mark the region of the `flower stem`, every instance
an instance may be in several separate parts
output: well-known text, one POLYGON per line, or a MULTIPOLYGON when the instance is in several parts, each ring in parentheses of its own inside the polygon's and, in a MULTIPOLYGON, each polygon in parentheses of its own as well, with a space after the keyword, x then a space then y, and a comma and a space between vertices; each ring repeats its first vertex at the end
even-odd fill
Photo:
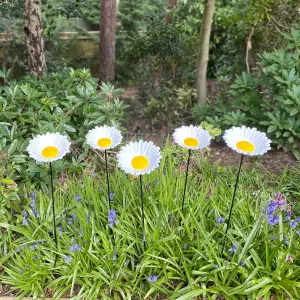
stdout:
POLYGON ((143 194, 142 179, 142 175, 140 175, 140 193, 142 209, 142 225, 143 233, 143 237, 144 251, 146 247, 146 243, 145 234, 146 236, 145 229, 145 225, 144 218, 145 220, 144 209, 144 203, 143 194))
POLYGON ((110 186, 109 181, 108 166, 107 151, 106 149, 105 151, 105 157, 106 173, 107 188, 108 206, 108 207, 109 212, 111 207, 110 203, 111 199, 110 198, 110 186))
POLYGON ((186 174, 185 181, 184 190, 182 202, 182 212, 183 214, 184 206, 186 191, 187 184, 188 174, 190 161, 191 153, 191 149, 189 149, 187 163, 186 174))
MULTIPOLYGON (((52 204, 53 218, 54 234, 54 238, 57 252, 58 250, 57 232, 56 229, 56 220, 55 207, 54 192, 53 175, 52 164, 50 161, 49 166, 50 164, 50 176, 51 186, 52 204)), ((57 257, 58 259, 58 254, 56 253, 54 264, 54 267, 56 267, 57 257)))
POLYGON ((230 222, 233 209, 236 193, 238 185, 240 174, 241 169, 244 157, 243 153, 241 156, 241 157, 238 171, 236 179, 235 188, 234 186, 234 191, 231 203, 229 215, 228 219, 226 223, 226 230, 224 239, 224 243, 223 244, 221 253, 223 253, 226 242, 227 234, 230 226, 230 222))

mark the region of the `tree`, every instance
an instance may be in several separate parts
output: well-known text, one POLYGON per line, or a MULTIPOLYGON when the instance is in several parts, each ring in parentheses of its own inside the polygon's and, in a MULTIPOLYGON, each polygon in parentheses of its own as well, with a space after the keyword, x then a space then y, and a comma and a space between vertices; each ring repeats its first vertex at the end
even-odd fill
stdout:
POLYGON ((172 23, 173 17, 173 11, 177 6, 177 0, 168 0, 168 6, 167 10, 166 17, 165 16, 166 23, 172 23))
POLYGON ((196 79, 197 101, 199 106, 202 107, 206 103, 207 93, 207 68, 209 57, 209 46, 213 17, 215 5, 215 0, 205 0, 205 3, 203 17, 201 25, 199 43, 199 48, 197 60, 196 65, 196 79))
POLYGON ((101 84, 102 81, 109 82, 113 82, 115 77, 115 50, 116 28, 116 0, 101 0, 100 26, 100 35, 99 58, 99 83, 101 84))
POLYGON ((45 57, 44 50, 44 44, 42 22, 42 16, 40 4, 39 0, 24 0, 24 27, 25 37, 28 54, 28 61, 29 71, 33 73, 35 76, 39 77, 43 75, 46 69, 45 57))

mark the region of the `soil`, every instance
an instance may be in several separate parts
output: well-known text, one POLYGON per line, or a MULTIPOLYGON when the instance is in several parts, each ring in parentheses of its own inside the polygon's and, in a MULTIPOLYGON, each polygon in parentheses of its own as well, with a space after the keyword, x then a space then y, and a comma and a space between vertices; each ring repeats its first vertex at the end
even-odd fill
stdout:
MULTIPOLYGON (((171 136, 175 128, 184 124, 168 126, 168 124, 160 124, 160 128, 152 126, 151 117, 146 116, 143 114, 144 106, 141 102, 136 100, 138 93, 138 88, 130 87, 125 89, 122 98, 122 99, 131 106, 126 127, 127 131, 126 138, 129 140, 139 138, 151 141, 158 146, 163 147, 167 138, 171 136)), ((251 168, 258 160, 261 164, 261 167, 266 170, 279 176, 285 168, 299 167, 299 163, 291 153, 286 153, 282 151, 270 151, 260 158, 254 157, 245 157, 244 162, 245 166, 251 168)), ((218 162, 221 166, 228 167, 237 167, 240 160, 240 155, 226 146, 225 143, 218 143, 214 142, 211 146, 211 158, 213 164, 218 162)))

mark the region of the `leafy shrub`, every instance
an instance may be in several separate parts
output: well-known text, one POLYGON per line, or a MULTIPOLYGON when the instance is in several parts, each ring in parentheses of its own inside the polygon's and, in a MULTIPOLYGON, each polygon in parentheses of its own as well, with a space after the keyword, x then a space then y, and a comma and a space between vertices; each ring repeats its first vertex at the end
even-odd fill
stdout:
MULTIPOLYGON (((0 136, 0 151, 6 155, 9 162, 18 172, 22 176, 26 175, 24 168, 29 165, 28 169, 30 176, 43 175, 43 167, 38 166, 30 160, 29 163, 24 151, 27 146, 28 139, 37 134, 56 131, 67 134, 74 143, 75 150, 73 159, 78 163, 83 162, 88 150, 85 146, 82 153, 82 144, 88 129, 97 125, 105 124, 120 127, 123 119, 126 106, 118 99, 118 95, 122 90, 116 89, 111 85, 104 84, 100 87, 100 91, 97 91, 97 80, 91 76, 88 70, 75 70, 71 69, 56 73, 46 74, 42 79, 36 79, 32 77, 26 77, 19 81, 8 81, 6 85, 0 87, 0 117, 1 121, 0 136)), ((61 168, 66 168, 66 165, 62 165, 61 168)))
POLYGON ((300 79, 299 75, 300 67, 300 26, 295 26, 290 35, 284 34, 284 37, 289 41, 287 50, 277 50, 259 55, 260 61, 260 69, 252 74, 248 74, 244 73, 240 76, 236 76, 236 80, 230 87, 229 91, 221 101, 217 101, 215 105, 211 103, 213 107, 194 108, 194 114, 196 118, 201 120, 206 119, 211 123, 226 128, 232 126, 237 126, 244 125, 255 126, 268 133, 269 137, 277 148, 286 151, 292 151, 296 158, 300 160, 299 150, 300 128, 300 121, 299 117, 300 113, 300 79))

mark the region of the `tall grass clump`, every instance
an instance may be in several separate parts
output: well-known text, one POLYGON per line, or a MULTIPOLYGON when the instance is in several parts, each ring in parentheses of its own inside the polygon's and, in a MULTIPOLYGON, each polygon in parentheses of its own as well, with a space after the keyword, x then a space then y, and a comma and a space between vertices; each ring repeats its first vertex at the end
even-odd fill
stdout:
POLYGON ((224 219, 229 209, 237 171, 211 164, 196 155, 191 167, 184 212, 180 211, 185 175, 180 166, 182 159, 173 148, 167 144, 162 153, 161 168, 144 177, 145 227, 147 247, 144 251, 140 230, 142 222, 141 214, 139 178, 132 177, 115 168, 115 160, 110 160, 110 168, 115 170, 110 175, 111 208, 116 213, 109 216, 105 173, 101 170, 92 176, 84 173, 81 178, 69 176, 66 181, 56 183, 55 202, 58 245, 57 250, 53 237, 53 217, 49 192, 27 188, 21 212, 11 212, 2 213, 0 226, 1 234, 1 253, 0 264, 5 268, 0 274, 0 282, 15 291, 20 300, 26 296, 41 297, 49 296, 56 300, 66 296, 82 299, 216 299, 218 295, 230 299, 268 299, 275 293, 279 299, 300 299, 300 277, 298 209, 293 200, 299 199, 299 181, 300 170, 285 171, 280 178, 258 168, 241 172, 239 187, 223 254, 221 250, 224 241, 225 227, 224 219), (57 254, 58 258, 55 268, 54 261, 57 254))

